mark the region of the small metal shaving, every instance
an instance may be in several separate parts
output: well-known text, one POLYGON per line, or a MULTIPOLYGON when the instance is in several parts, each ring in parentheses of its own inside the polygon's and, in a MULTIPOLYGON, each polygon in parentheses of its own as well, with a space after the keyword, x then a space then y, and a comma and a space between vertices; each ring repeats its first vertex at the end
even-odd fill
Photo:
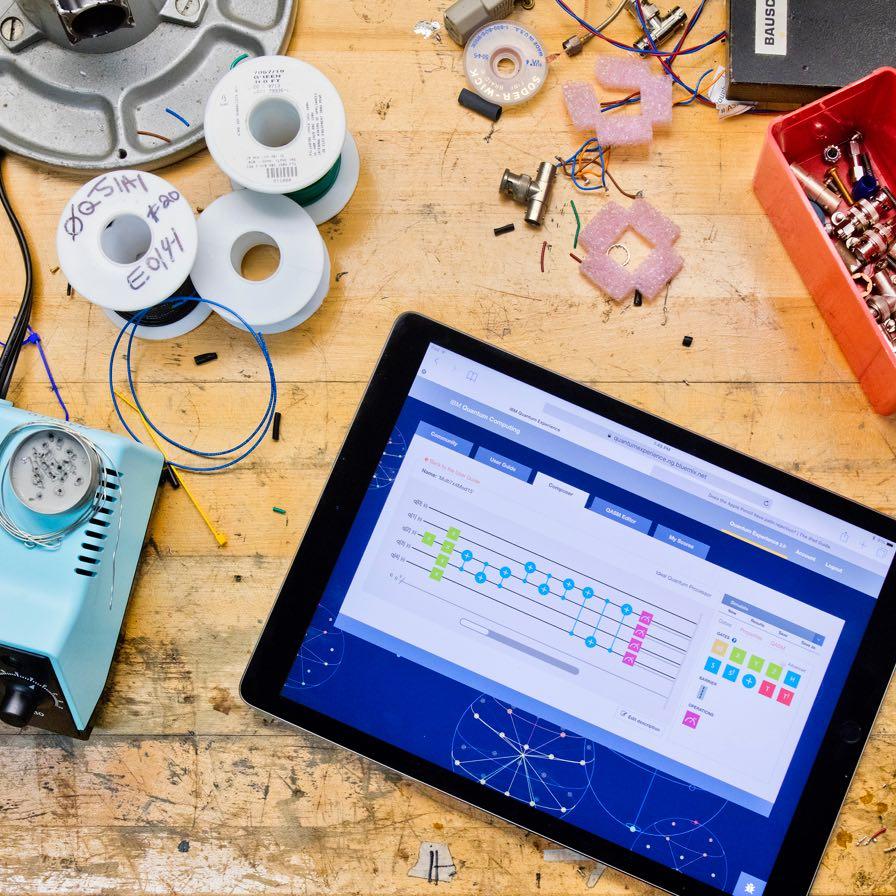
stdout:
POLYGON ((414 27, 413 32, 418 35, 422 36, 425 40, 437 34, 441 27, 440 21, 432 20, 420 20, 414 27))

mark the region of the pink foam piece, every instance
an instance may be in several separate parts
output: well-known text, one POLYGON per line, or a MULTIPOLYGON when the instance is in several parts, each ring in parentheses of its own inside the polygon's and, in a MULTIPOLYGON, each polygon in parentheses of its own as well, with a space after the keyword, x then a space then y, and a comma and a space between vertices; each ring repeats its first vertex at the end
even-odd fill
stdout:
POLYGON ((680 228, 673 222, 643 198, 637 198, 629 209, 629 218, 632 227, 651 244, 657 247, 669 247, 680 237, 680 228))
POLYGON ((650 299, 656 297, 659 293, 681 270, 684 262, 682 257, 672 249, 663 248, 653 250, 638 267, 633 274, 633 279, 635 286, 645 298, 650 299))
POLYGON ((608 55, 600 55, 597 59, 595 65, 595 77, 603 86, 616 88, 626 88, 639 85, 643 81, 654 76, 648 64, 630 53, 623 57, 608 55))
POLYGON ((563 84, 563 93, 569 115, 575 127, 584 130, 593 128, 599 112, 599 106, 596 94, 591 85, 584 82, 571 81, 563 84))
POLYGON ((641 97, 638 114, 618 113, 615 109, 605 113, 597 106, 599 113, 595 124, 596 136, 602 145, 631 145, 649 143, 653 137, 653 126, 657 124, 669 124, 672 116, 672 81, 663 74, 654 74, 647 63, 632 57, 600 56, 596 62, 595 69, 596 78, 605 87, 623 88, 640 91, 641 97))
POLYGON ((629 211, 614 201, 608 201, 603 208, 581 231, 578 242, 591 254, 604 254, 629 226, 630 220, 629 211))
POLYGON ((672 94, 673 82, 669 77, 661 76, 652 76, 641 82, 640 92, 641 96, 641 108, 645 116, 651 119, 654 125, 659 124, 669 124, 672 119, 672 94))
POLYGON ((604 253, 594 253, 588 255, 580 267, 582 273, 611 298, 617 301, 621 301, 633 293, 636 287, 632 275, 614 260, 604 253))
POLYGON ((595 131, 597 139, 602 146, 623 146, 649 143, 653 136, 652 124, 645 116, 622 113, 614 116, 612 111, 608 113, 601 112, 595 124, 595 131))
POLYGON ((614 300, 621 301, 638 290, 647 298, 653 298, 680 272, 684 262, 671 246, 680 237, 680 228, 645 200, 637 198, 628 209, 611 201, 587 224, 580 235, 579 241, 588 251, 588 255, 581 265, 582 273, 614 300), (640 265, 633 270, 623 266, 608 254, 610 249, 629 228, 652 244, 652 250, 640 265))

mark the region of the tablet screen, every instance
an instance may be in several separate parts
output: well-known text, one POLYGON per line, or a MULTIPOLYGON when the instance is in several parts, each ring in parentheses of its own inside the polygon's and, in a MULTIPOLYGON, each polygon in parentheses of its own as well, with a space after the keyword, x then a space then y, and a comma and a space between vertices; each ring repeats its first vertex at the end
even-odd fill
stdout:
POLYGON ((761 895, 893 557, 894 543, 436 345, 429 345, 282 694, 440 766, 728 893, 761 895))

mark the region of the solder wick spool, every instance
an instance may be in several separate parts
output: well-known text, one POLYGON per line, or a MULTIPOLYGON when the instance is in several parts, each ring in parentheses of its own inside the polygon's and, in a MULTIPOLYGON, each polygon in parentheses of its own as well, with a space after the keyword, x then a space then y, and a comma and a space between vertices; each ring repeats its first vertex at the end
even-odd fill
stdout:
POLYGON ((300 60, 284 56, 267 56, 243 61, 224 76, 213 89, 206 106, 204 123, 206 143, 213 158, 236 186, 262 193, 285 195, 306 209, 315 224, 321 224, 336 215, 348 203, 359 180, 360 161, 355 141, 347 131, 344 105, 335 87, 319 70, 300 60))
POLYGON ((172 184, 155 174, 134 170, 121 170, 99 175, 82 186, 66 205, 59 222, 56 241, 60 265, 74 291, 100 307, 119 327, 137 311, 153 308, 136 332, 143 338, 164 339, 184 335, 206 320, 211 310, 202 304, 164 305, 172 295, 182 295, 198 250, 197 224, 190 204, 172 184))
POLYGON ((464 65, 467 79, 472 89, 483 98, 503 107, 521 104, 532 98, 545 85, 547 66, 544 49, 537 37, 525 28, 512 21, 498 21, 486 25, 475 32, 466 45, 464 56, 464 65))
MULTIPOLYGON (((235 311, 254 329, 263 334, 283 332, 301 324, 319 308, 328 291, 331 271, 328 252, 314 222, 304 208, 284 196, 237 190, 214 201, 201 214, 198 221, 199 249, 192 273, 193 284, 201 297, 213 296, 222 304, 235 311), (277 269, 264 280, 254 281, 243 277, 241 271, 243 259, 252 248, 265 245, 275 246, 279 250, 280 260, 277 269)), ((232 324, 244 329, 242 322, 227 310, 216 308, 217 312, 232 324)))

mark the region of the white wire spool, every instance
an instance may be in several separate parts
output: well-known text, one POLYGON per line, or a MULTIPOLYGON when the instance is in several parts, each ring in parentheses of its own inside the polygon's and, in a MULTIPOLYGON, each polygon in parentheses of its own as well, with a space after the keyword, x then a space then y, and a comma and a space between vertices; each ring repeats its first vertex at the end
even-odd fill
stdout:
POLYGON ((288 195, 298 203, 315 206, 312 215, 317 224, 329 219, 345 206, 357 185, 360 167, 356 144, 346 130, 345 110, 337 89, 319 70, 300 60, 284 56, 266 56, 244 61, 228 72, 215 87, 206 105, 204 124, 207 146, 216 163, 230 177, 233 184, 258 192, 288 195))
MULTIPOLYGON (((329 289, 330 266, 328 253, 314 222, 304 209, 284 196, 237 190, 214 201, 201 214, 198 221, 199 249, 191 278, 199 294, 229 307, 238 313, 255 329, 265 334, 282 332, 299 325, 319 308, 329 289), (245 278, 241 273, 242 261, 252 248, 266 245, 279 249, 280 259, 277 269, 265 279, 256 281, 245 278)), ((218 310, 219 314, 235 326, 243 326, 232 314, 218 310)))
POLYGON ((547 64, 543 46, 534 34, 512 20, 493 22, 482 27, 469 39, 464 52, 464 65, 467 78, 472 89, 482 97, 503 107, 521 104, 532 98, 544 85, 547 74, 547 64))
POLYGON ((183 195, 164 179, 152 173, 133 170, 123 170, 100 175, 84 184, 66 205, 57 228, 57 250, 61 268, 77 293, 103 308, 132 312, 150 307, 173 295, 188 278, 197 253, 197 225, 192 208, 183 195))
POLYGON ((199 326, 211 313, 208 306, 198 304, 190 309, 165 307, 164 301, 173 295, 181 295, 197 253, 197 228, 192 208, 179 191, 163 178, 147 172, 124 170, 98 176, 81 187, 66 206, 57 228, 57 249, 61 268, 76 292, 102 308, 107 317, 120 328, 134 312, 162 304, 158 312, 151 312, 147 317, 155 322, 154 326, 137 326, 136 335, 141 338, 163 339, 181 336, 199 326))

